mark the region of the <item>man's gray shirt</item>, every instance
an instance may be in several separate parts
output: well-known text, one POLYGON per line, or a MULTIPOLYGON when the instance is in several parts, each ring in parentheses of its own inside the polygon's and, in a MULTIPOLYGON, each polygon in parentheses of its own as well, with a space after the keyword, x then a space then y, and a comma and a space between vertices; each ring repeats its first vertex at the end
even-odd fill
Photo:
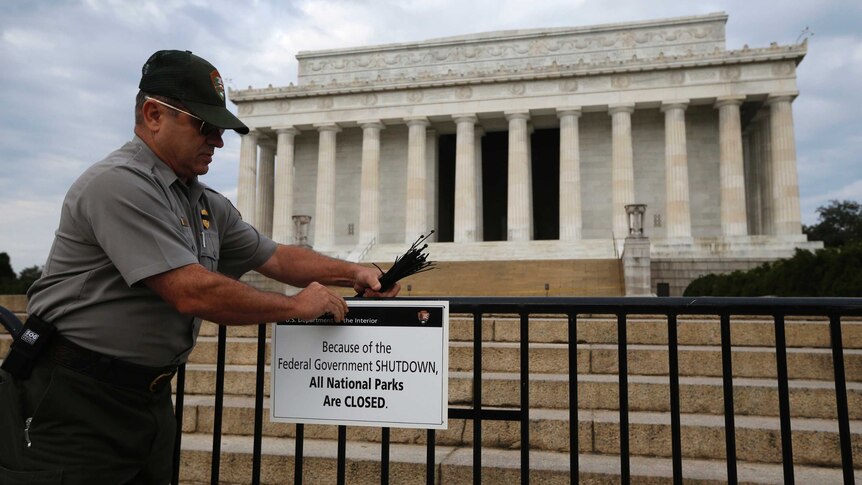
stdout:
POLYGON ((63 336, 83 347, 128 361, 151 366, 162 366, 184 362, 193 346, 200 326, 200 319, 179 313, 141 282, 145 278, 198 262, 208 269, 236 278, 262 264, 274 254, 277 245, 241 219, 240 214, 226 198, 194 179, 186 184, 136 136, 121 148, 88 169, 71 187, 62 207, 59 227, 41 278, 30 288, 28 312, 54 324, 63 336))

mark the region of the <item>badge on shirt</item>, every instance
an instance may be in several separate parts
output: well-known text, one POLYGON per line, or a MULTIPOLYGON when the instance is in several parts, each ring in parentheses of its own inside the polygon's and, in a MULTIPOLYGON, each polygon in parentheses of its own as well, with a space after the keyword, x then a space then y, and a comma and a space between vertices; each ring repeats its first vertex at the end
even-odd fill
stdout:
POLYGON ((210 225, 210 216, 207 210, 203 208, 200 212, 201 216, 201 221, 204 228, 205 229, 209 229, 210 225))

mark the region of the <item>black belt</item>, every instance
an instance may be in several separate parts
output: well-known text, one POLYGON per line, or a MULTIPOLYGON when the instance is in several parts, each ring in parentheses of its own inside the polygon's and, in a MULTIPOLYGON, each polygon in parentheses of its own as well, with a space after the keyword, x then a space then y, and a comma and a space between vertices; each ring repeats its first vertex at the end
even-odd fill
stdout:
POLYGON ((59 335, 55 335, 48 349, 48 354, 51 360, 60 365, 103 382, 120 387, 135 390, 156 393, 169 384, 177 370, 176 366, 157 368, 131 363, 90 350, 73 343, 59 335))

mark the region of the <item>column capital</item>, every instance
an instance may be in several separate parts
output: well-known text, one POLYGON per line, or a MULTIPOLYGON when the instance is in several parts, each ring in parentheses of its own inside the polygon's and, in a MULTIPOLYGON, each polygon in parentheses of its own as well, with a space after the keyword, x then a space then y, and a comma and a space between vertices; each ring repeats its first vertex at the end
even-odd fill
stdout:
POLYGON ((295 127, 291 125, 283 125, 281 126, 273 126, 272 129, 278 134, 285 134, 298 135, 301 131, 295 127))
POLYGON ((358 121, 358 125, 363 129, 370 128, 375 128, 381 130, 386 128, 380 120, 362 120, 358 121))
POLYGON ((504 114, 507 120, 510 121, 514 119, 521 119, 528 120, 530 119, 530 115, 529 111, 505 111, 504 114))
POLYGON ((561 118, 565 116, 572 116, 579 117, 582 115, 582 111, 581 107, 569 107, 565 108, 556 108, 557 118, 561 118))
POLYGON ((675 99, 673 100, 667 100, 662 102, 660 109, 663 112, 673 109, 679 109, 686 110, 689 104, 689 99, 675 99))
POLYGON ((486 134, 485 130, 482 126, 478 125, 474 127, 474 135, 477 136, 483 136, 486 134))
POLYGON ((475 114, 466 113, 461 114, 455 114, 451 115, 454 122, 459 123, 467 123, 467 122, 475 124, 479 120, 475 114))
POLYGON ((241 137, 251 139, 257 139, 261 132, 257 129, 250 129, 248 133, 246 134, 241 135, 241 137))
POLYGON ((406 117, 402 118, 407 126, 424 126, 426 127, 430 126, 430 122, 427 117, 421 116, 417 116, 413 117, 406 117))
POLYGON ((634 104, 628 103, 623 104, 613 104, 609 105, 609 114, 613 115, 617 113, 627 113, 631 114, 635 109, 634 104))
POLYGON ((341 131, 341 127, 335 123, 324 123, 320 124, 315 124, 312 126, 320 132, 331 131, 336 133, 341 131))
POLYGON ((729 96, 721 96, 717 97, 713 107, 720 108, 724 106, 732 105, 739 106, 745 101, 746 97, 741 95, 733 95, 729 96))
POLYGON ((767 95, 766 104, 769 105, 776 102, 791 102, 799 95, 798 91, 790 91, 784 92, 771 93, 767 95))

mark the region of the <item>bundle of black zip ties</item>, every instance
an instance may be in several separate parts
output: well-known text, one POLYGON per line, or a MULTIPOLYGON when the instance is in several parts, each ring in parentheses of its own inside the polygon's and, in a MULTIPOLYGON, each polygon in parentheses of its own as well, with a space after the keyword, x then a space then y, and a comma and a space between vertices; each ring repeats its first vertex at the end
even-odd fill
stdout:
MULTIPOLYGON (((434 262, 427 261, 428 255, 426 251, 428 247, 427 240, 434 232, 432 229, 427 235, 421 235, 403 255, 397 257, 392 267, 384 272, 380 267, 375 264, 374 265, 382 274, 379 280, 381 284, 380 292, 385 292, 394 286, 397 282, 406 277, 434 269, 434 262)), ((356 297, 361 297, 361 294, 357 294, 356 297)))

